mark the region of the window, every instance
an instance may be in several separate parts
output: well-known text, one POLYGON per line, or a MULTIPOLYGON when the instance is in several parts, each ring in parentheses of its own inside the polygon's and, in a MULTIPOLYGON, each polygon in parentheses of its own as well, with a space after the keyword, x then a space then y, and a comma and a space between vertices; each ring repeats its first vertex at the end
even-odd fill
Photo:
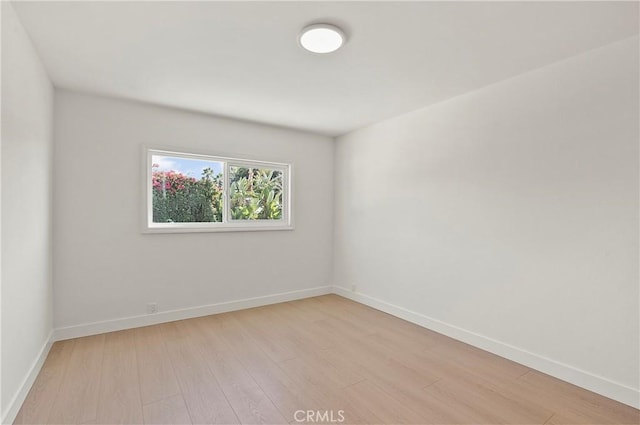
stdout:
POLYGON ((146 151, 145 181, 146 198, 146 232, 184 232, 292 229, 290 205, 290 181, 291 165, 287 164, 151 149, 146 151))

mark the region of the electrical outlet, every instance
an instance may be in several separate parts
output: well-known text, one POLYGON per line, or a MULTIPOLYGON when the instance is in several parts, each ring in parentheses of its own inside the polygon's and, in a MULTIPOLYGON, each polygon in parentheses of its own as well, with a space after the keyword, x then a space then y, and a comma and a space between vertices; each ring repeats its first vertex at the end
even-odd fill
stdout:
POLYGON ((158 308, 157 303, 148 303, 147 306, 147 314, 154 314, 158 312, 158 308))

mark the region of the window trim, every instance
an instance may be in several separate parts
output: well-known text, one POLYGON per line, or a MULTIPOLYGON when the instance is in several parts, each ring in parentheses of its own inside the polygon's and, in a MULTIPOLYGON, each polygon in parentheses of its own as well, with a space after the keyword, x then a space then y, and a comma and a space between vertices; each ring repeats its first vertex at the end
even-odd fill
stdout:
POLYGON ((143 146, 143 194, 142 198, 143 206, 143 218, 142 233, 193 233, 216 232, 257 231, 294 230, 292 208, 292 183, 293 167, 292 163, 250 159, 245 156, 207 153, 193 150, 186 152, 181 148, 164 148, 143 146), (208 160, 223 163, 223 201, 224 209, 222 213, 223 222, 193 223, 153 223, 153 208, 152 155, 173 156, 190 159, 208 160), (275 169, 283 172, 283 207, 282 218, 278 220, 230 220, 229 186, 229 168, 234 166, 275 169))

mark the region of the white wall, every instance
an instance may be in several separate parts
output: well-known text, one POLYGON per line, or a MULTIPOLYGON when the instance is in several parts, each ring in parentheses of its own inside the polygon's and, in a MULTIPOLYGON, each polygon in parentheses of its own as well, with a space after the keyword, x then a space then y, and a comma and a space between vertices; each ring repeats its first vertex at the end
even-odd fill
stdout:
POLYGON ((328 137, 103 97, 64 91, 56 91, 55 102, 54 238, 55 326, 61 328, 146 314, 146 302, 157 301, 161 312, 330 285, 332 256, 333 176, 333 140, 328 137), (142 146, 174 146, 179 149, 252 156, 256 158, 294 162, 294 231, 235 232, 186 234, 141 234, 141 166, 142 146))
POLYGON ((1 262, 2 300, 1 327, 2 341, 1 361, 2 367, 2 420, 10 420, 29 386, 27 382, 42 350, 46 350, 52 326, 51 241, 51 191, 53 88, 31 42, 19 21, 10 3, 2 1, 2 144, 1 149, 2 213, 1 262))
POLYGON ((338 138, 336 148, 335 284, 351 290, 353 284, 364 299, 376 299, 414 312, 455 333, 453 325, 474 341, 474 333, 498 341, 500 353, 528 352, 533 364, 543 364, 574 381, 595 382, 592 389, 637 405, 639 384, 638 165, 638 38, 634 37, 423 109, 382 122, 338 138))

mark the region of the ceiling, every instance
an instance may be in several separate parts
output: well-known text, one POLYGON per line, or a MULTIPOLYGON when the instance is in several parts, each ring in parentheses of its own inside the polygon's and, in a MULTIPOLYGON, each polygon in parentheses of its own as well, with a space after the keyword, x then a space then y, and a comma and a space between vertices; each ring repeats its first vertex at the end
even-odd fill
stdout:
POLYGON ((638 33, 638 2, 224 2, 45 2, 14 2, 14 7, 34 43, 56 87, 86 91, 333 135, 338 135, 389 117, 435 103, 638 33), (325 21, 342 26, 349 38, 347 44, 334 54, 320 55, 306 52, 297 45, 297 36, 303 25, 325 21))

